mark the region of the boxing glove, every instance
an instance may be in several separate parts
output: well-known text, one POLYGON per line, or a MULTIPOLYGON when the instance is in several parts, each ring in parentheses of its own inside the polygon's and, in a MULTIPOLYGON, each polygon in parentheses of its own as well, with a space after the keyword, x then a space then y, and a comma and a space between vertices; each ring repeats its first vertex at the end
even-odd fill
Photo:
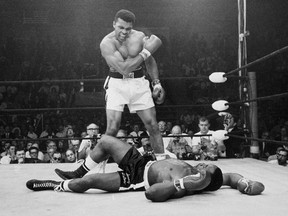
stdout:
POLYGON ((211 175, 205 171, 199 171, 198 173, 186 176, 180 179, 174 180, 174 186, 178 191, 182 189, 185 190, 190 191, 194 191, 201 190, 208 186, 211 180, 211 175))
POLYGON ((262 183, 256 181, 252 181, 248 179, 244 178, 242 178, 238 181, 237 186, 237 188, 241 193, 249 195, 258 195, 262 193, 264 191, 265 187, 262 183))
POLYGON ((156 79, 152 81, 152 88, 153 86, 152 96, 156 104, 160 104, 159 105, 163 103, 165 99, 165 95, 166 95, 164 90, 163 87, 162 87, 159 79, 156 79))

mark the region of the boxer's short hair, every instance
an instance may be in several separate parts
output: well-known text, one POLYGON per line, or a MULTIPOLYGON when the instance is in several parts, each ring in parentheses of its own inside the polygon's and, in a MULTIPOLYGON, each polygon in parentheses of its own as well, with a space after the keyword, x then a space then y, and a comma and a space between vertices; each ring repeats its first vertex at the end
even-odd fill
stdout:
POLYGON ((125 9, 122 9, 118 11, 115 16, 114 21, 116 22, 118 18, 119 18, 125 21, 126 22, 128 22, 134 24, 136 19, 135 15, 134 13, 130 11, 125 9))
POLYGON ((218 190, 222 185, 223 183, 223 175, 221 170, 218 166, 213 173, 211 175, 211 181, 209 185, 203 190, 205 191, 214 191, 218 190))

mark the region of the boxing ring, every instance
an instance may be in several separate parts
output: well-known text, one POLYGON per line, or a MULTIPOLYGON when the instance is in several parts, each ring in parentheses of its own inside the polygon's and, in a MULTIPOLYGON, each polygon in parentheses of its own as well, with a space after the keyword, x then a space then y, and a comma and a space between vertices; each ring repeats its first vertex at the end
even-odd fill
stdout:
MULTIPOLYGON (((181 215, 245 215, 280 215, 287 215, 288 185, 288 167, 279 166, 251 158, 244 158, 240 159, 220 159, 212 163, 221 168, 223 172, 233 172, 238 173, 250 179, 262 182, 265 186, 264 192, 258 196, 248 196, 228 187, 223 187, 214 192, 207 192, 202 194, 184 197, 180 199, 169 200, 163 203, 153 203, 145 198, 144 192, 132 192, 110 193, 95 189, 91 189, 82 194, 77 193, 48 191, 34 192, 26 188, 26 182, 31 179, 46 179, 61 180, 54 172, 55 167, 65 170, 74 170, 80 165, 76 163, 48 164, 20 164, 0 165, 1 180, 0 215, 39 215, 43 216, 60 215, 83 215, 87 216, 94 215, 116 216, 129 215, 145 216, 162 215, 168 216, 181 215)), ((239 72, 240 101, 232 102, 222 100, 212 103, 213 109, 220 112, 228 109, 230 105, 237 105, 241 104, 240 109, 244 110, 248 103, 255 104, 256 101, 279 97, 287 96, 287 93, 258 98, 251 96, 247 99, 248 93, 244 92, 247 73, 246 68, 288 50, 287 46, 248 64, 246 54, 246 26, 245 15, 246 5, 239 0, 239 9, 242 8, 239 13, 239 68, 226 73, 222 72, 213 73, 209 78, 212 83, 223 83, 234 73, 239 72)), ((49 108, 23 109, 14 109, 0 110, 4 113, 37 112, 71 110, 104 110, 104 107, 73 107, 69 108, 49 108)), ((258 133, 251 128, 251 137, 241 137, 247 140, 252 140, 251 153, 256 154, 260 152, 257 148, 257 141, 264 141, 257 138, 258 133)), ((104 79, 82 79, 80 80, 49 80, 50 83, 69 83, 78 82, 83 87, 83 82, 104 82, 104 79)), ((1 85, 24 83, 28 84, 43 83, 47 81, 25 80, 27 81, 0 81, 1 85)), ((107 163, 106 172, 113 172, 119 170, 116 163, 107 163)), ((193 166, 199 161, 185 161, 193 166)), ((225 134, 225 136, 233 136, 233 134, 225 134)), ((208 164, 212 162, 202 161, 208 164)), ((90 172, 97 172, 97 169, 90 172)))
MULTIPOLYGON (((205 216, 214 215, 244 215, 248 216, 253 215, 287 215, 288 185, 288 168, 249 158, 243 159, 221 159, 212 163, 219 166, 223 172, 237 172, 250 179, 261 181, 265 186, 265 190, 261 195, 255 196, 248 196, 228 187, 222 187, 218 191, 189 196, 179 199, 169 200, 163 203, 153 203, 145 198, 144 192, 132 192, 108 193, 100 190, 92 189, 82 194, 66 192, 43 191, 37 192, 30 191, 25 185, 27 180, 34 178, 61 180, 54 172, 54 168, 58 168, 66 170, 72 170, 79 166, 79 164, 40 164, 0 165, 1 181, 1 192, 0 201, 1 205, 0 214, 8 216, 13 215, 37 215, 48 216, 55 215, 59 216, 76 215, 83 215, 88 216, 93 215, 106 216, 133 215, 142 216, 165 215, 169 216, 180 215, 201 215, 205 216)), ((116 163, 109 163, 106 167, 106 172, 112 172, 118 170, 116 163)), ((197 164, 197 161, 185 161, 191 164, 197 164)))

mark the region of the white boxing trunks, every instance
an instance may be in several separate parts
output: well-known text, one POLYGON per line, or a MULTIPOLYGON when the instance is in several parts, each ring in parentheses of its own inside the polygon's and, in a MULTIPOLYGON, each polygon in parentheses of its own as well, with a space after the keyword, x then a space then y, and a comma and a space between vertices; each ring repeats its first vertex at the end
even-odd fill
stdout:
POLYGON ((150 186, 148 179, 148 171, 152 164, 153 164, 158 161, 149 161, 146 165, 144 171, 143 177, 144 181, 144 186, 146 191, 150 186))
POLYGON ((139 78, 127 78, 123 79, 108 77, 105 82, 105 86, 107 86, 106 93, 106 109, 114 110, 119 111, 123 111, 126 103, 131 113, 134 113, 139 110, 144 110, 155 106, 152 98, 152 94, 149 86, 149 82, 144 76, 139 78))

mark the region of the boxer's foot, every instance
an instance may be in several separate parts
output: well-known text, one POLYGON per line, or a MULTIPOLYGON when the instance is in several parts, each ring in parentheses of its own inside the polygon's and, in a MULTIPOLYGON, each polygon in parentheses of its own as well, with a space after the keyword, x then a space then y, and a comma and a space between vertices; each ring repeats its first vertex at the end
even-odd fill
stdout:
POLYGON ((26 182, 26 187, 31 190, 36 191, 51 190, 55 190, 60 184, 60 182, 49 180, 39 180, 33 179, 26 182))

